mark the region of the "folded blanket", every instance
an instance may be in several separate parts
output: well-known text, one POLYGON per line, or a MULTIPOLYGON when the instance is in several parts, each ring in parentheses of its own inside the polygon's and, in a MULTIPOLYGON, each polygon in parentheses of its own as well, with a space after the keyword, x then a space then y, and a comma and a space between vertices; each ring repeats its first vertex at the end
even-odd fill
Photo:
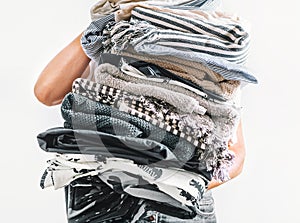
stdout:
MULTIPOLYGON (((155 57, 143 56, 129 52, 121 52, 122 55, 132 55, 130 56, 121 56, 113 54, 102 54, 100 57, 100 64, 109 63, 119 67, 122 72, 114 72, 110 74, 125 80, 136 83, 143 81, 150 85, 154 85, 187 95, 197 100, 201 106, 205 108, 210 116, 226 116, 226 118, 231 119, 238 116, 239 110, 237 99, 239 97, 240 89, 235 89, 237 92, 236 96, 230 101, 224 101, 220 97, 205 90, 200 86, 193 84, 189 81, 174 74, 157 65, 143 61, 142 59, 147 60, 154 60, 155 57)), ((189 66, 198 67, 197 63, 190 62, 187 61, 185 66, 189 66)), ((162 61, 164 60, 168 61, 169 56, 163 57, 157 56, 158 60, 162 61)), ((224 83, 227 84, 224 78, 221 78, 220 84, 224 83)), ((173 62, 178 65, 184 60, 173 62)), ((92 72, 94 77, 96 68, 92 72)), ((88 84, 92 86, 92 83, 88 84)), ((230 84, 229 80, 228 84, 230 84)))
MULTIPOLYGON (((179 77, 174 74, 170 73, 168 70, 154 64, 129 56, 119 56, 121 55, 102 53, 100 57, 99 65, 106 63, 113 65, 119 68, 121 72, 110 73, 123 80, 135 83, 139 83, 153 85, 157 86, 171 90, 188 95, 188 96, 192 93, 193 97, 200 97, 206 98, 211 97, 197 86, 191 85, 189 81, 179 77)), ((97 70, 95 66, 92 71, 93 76, 94 78, 94 71, 97 70)), ((223 82, 225 78, 221 78, 223 82)), ((219 77, 221 75, 215 74, 219 77)), ((140 57, 137 54, 136 57, 140 57)), ((149 57, 145 57, 146 60, 149 57)), ((209 69, 206 66, 205 69, 209 69)), ((130 53, 126 51, 125 53, 130 53)))
POLYGON ((220 101, 231 101, 235 98, 239 88, 240 88, 240 81, 236 80, 227 80, 217 73, 210 69, 204 64, 176 58, 168 55, 164 56, 159 55, 157 56, 139 54, 127 49, 126 51, 122 51, 120 55, 127 57, 129 56, 138 60, 153 64, 162 68, 170 72, 169 76, 173 76, 172 78, 181 82, 195 89, 202 91, 206 94, 208 99, 220 101))
MULTIPOLYGON (((132 132, 132 128, 136 128, 140 131, 139 138, 145 138, 157 141, 173 149, 181 147, 188 151, 193 150, 196 146, 181 137, 177 136, 142 119, 131 115, 104 104, 96 102, 77 94, 69 93, 64 99, 61 106, 62 116, 66 122, 64 127, 76 129, 87 129, 101 131, 112 134, 124 136, 133 136, 137 132, 132 132)), ((198 145, 200 149, 202 144, 198 145)), ((204 142, 203 145, 205 147, 204 142)))
POLYGON ((195 99, 183 94, 174 92, 164 88, 149 85, 145 84, 137 84, 129 82, 124 81, 120 79, 114 78, 112 74, 121 71, 116 67, 109 64, 102 64, 96 69, 95 74, 95 81, 102 84, 138 95, 153 97, 164 101, 175 107, 178 110, 184 113, 191 113, 204 114, 206 111, 206 109, 199 105, 199 103, 195 99))
MULTIPOLYGON (((103 86, 96 90, 99 92, 96 96, 94 91, 86 90, 91 82, 87 82, 83 79, 76 79, 73 85, 73 92, 84 96, 101 103, 110 105, 118 110, 142 119, 164 130, 182 138, 183 138, 192 143, 196 146, 200 146, 211 142, 212 138, 211 133, 215 127, 214 123, 209 116, 205 115, 189 114, 181 114, 177 112, 175 108, 162 101, 156 100, 153 98, 135 95, 130 95, 125 92, 118 92, 117 89, 103 86)), ((201 147, 205 149, 204 145, 201 147)))

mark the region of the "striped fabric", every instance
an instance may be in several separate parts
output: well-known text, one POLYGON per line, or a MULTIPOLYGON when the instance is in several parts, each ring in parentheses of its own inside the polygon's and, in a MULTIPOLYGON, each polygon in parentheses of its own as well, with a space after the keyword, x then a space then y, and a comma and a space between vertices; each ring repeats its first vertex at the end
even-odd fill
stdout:
MULTIPOLYGON (((242 63, 246 60, 249 44, 249 34, 243 29, 241 25, 233 19, 226 18, 226 19, 220 16, 220 18, 215 18, 211 21, 204 16, 199 16, 199 19, 191 18, 173 13, 169 12, 162 12, 140 7, 136 7, 132 12, 132 20, 146 21, 162 29, 151 34, 152 35, 159 35, 155 38, 159 38, 159 44, 185 50, 190 50, 196 52, 206 53, 215 56, 220 57, 232 62, 242 63)), ((215 17, 215 12, 207 13, 205 14, 208 18, 215 17)))
MULTIPOLYGON (((138 49, 138 53, 143 54, 157 56, 157 55, 166 56, 171 56, 171 57, 189 61, 198 62, 206 65, 210 69, 216 72, 220 75, 225 79, 230 80, 235 80, 244 81, 250 83, 258 83, 255 77, 251 75, 251 71, 243 66, 227 61, 219 57, 215 57, 209 54, 192 51, 184 51, 181 49, 177 49, 170 47, 164 46, 162 45, 158 46, 154 44, 144 44, 144 45, 135 46, 135 50, 138 49)), ((88 57, 95 61, 99 61, 100 54, 104 51, 104 48, 109 49, 107 47, 111 46, 111 42, 106 40, 108 37, 103 35, 103 30, 107 24, 114 21, 114 15, 112 14, 108 16, 97 20, 91 23, 90 25, 83 34, 81 40, 81 44, 83 49, 88 57)))
POLYGON ((180 1, 171 2, 174 4, 167 6, 170 8, 179 8, 195 7, 200 8, 203 10, 213 10, 217 8, 220 4, 221 1, 219 0, 186 0, 181 3, 180 1))
MULTIPOLYGON (((109 35, 109 40, 112 44, 112 53, 117 53, 125 49, 128 44, 132 46, 138 51, 139 47, 151 44, 168 47, 184 51, 187 53, 191 52, 202 53, 214 56, 218 58, 226 59, 230 62, 243 63, 247 55, 248 43, 242 41, 242 43, 229 42, 228 40, 220 39, 216 37, 203 34, 186 33, 181 31, 166 29, 159 29, 152 25, 148 25, 144 22, 138 21, 130 21, 132 22, 121 21, 114 26, 111 30, 105 33, 109 35)), ((107 47, 106 51, 110 49, 107 47)))
POLYGON ((150 5, 157 5, 171 7, 181 7, 179 8, 188 7, 195 7, 203 9, 203 8, 212 10, 216 6, 220 3, 220 0, 178 0, 174 1, 166 0, 149 0, 145 2, 150 5))
POLYGON ((106 16, 107 15, 112 14, 119 10, 120 8, 124 8, 128 5, 137 4, 141 3, 149 5, 157 5, 165 7, 175 8, 179 7, 182 8, 193 8, 195 7, 200 8, 204 10, 214 10, 220 4, 220 0, 178 0, 174 1, 164 0, 99 0, 98 2, 91 7, 90 12, 91 18, 93 21, 106 16))

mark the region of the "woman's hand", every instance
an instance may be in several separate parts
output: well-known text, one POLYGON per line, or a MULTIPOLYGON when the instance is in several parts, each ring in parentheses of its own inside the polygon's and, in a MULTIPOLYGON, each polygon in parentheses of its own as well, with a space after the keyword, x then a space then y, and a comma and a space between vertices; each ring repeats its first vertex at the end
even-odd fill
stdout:
MULTIPOLYGON (((237 129, 237 142, 234 144, 229 144, 229 150, 233 151, 235 153, 235 157, 234 162, 229 171, 229 175, 231 179, 239 175, 242 171, 245 158, 245 147, 242 129, 242 123, 240 122, 237 129)), ((211 189, 220 185, 225 182, 220 182, 213 180, 209 183, 208 188, 209 189, 211 189)))

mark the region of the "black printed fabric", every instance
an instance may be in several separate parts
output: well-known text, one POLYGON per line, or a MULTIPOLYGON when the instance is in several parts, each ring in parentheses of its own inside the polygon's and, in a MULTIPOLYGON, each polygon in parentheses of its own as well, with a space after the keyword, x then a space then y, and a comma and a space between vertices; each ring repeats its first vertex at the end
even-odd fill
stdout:
POLYGON ((163 204, 159 202, 155 202, 131 196, 121 191, 116 192, 104 183, 96 176, 92 177, 86 177, 75 180, 65 188, 65 196, 67 207, 68 223, 87 222, 96 223, 100 222, 105 223, 128 223, 132 221, 138 213, 141 206, 146 206, 144 212, 147 212, 149 209, 158 211, 163 214, 184 219, 187 221, 196 216, 192 211, 186 211, 163 204))

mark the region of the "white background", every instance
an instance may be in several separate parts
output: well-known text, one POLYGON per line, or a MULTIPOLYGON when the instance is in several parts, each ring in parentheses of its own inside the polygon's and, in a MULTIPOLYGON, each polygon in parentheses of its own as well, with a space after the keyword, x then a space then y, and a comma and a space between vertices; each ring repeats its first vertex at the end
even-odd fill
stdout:
MULTIPOLYGON (((244 90, 242 102, 244 108, 243 115, 244 131, 247 147, 247 156, 243 173, 237 178, 214 190, 219 223, 254 223, 267 222, 278 223, 289 222, 300 223, 299 161, 300 153, 299 138, 299 88, 300 77, 299 66, 300 38, 298 5, 297 1, 264 1, 252 0, 246 1, 224 0, 223 7, 227 11, 235 13, 249 21, 252 27, 252 46, 248 64, 259 80, 259 85, 248 85, 244 90)), ((39 189, 39 181, 49 156, 37 147, 36 135, 49 128, 63 125, 58 107, 47 107, 41 104, 34 98, 33 87, 38 75, 50 59, 85 28, 89 22, 89 8, 96 1, 88 0, 56 0, 46 1, 29 0, 25 1, 6 1, 0 5, 1 46, 0 51, 0 106, 1 141, 0 182, 0 222, 66 223, 63 190, 55 191, 51 189, 43 190, 39 189)))

